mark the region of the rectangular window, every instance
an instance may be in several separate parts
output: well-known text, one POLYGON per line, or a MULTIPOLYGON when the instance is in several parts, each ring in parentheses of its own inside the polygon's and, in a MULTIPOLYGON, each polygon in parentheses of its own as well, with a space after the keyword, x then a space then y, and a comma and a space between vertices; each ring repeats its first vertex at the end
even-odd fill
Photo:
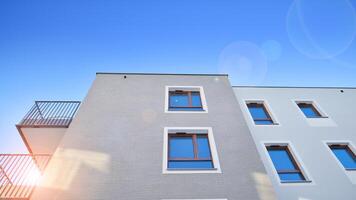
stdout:
POLYGON ((216 198, 212 199, 160 199, 163 200, 228 200, 226 199, 219 199, 221 198, 217 199, 216 198))
POLYGON ((208 135, 206 134, 196 134, 176 133, 172 133, 174 134, 168 133, 168 169, 210 169, 214 168, 209 144, 208 135))
POLYGON ((251 115, 256 125, 273 125, 274 123, 271 117, 267 111, 263 103, 247 103, 248 108, 251 115))
POLYGON ((212 199, 160 199, 163 200, 228 200, 226 199, 219 199, 221 198, 217 199, 216 198, 212 199))
POLYGON ((356 157, 354 153, 347 144, 331 144, 329 146, 332 151, 337 158, 347 171, 348 170, 356 170, 356 157))
POLYGON ((199 91, 190 91, 177 90, 173 91, 169 91, 169 110, 176 111, 186 110, 193 111, 199 111, 203 110, 203 108, 200 93, 199 91))
POLYGON ((221 173, 220 165, 212 128, 210 127, 164 127, 163 144, 162 174, 184 174, 207 173, 221 173))
POLYGON ((312 103, 297 103, 298 106, 307 118, 320 118, 323 116, 320 113, 315 107, 312 103))
POLYGON ((298 166, 291 153, 288 147, 289 146, 272 145, 270 146, 266 146, 269 155, 272 161, 282 183, 283 182, 302 182, 306 181, 306 179, 298 166))

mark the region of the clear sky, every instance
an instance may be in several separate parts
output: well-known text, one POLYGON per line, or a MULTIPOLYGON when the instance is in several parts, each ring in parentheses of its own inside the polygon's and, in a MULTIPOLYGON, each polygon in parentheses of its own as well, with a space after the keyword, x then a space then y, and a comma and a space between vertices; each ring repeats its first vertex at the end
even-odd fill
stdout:
POLYGON ((95 77, 95 72, 155 72, 178 73, 229 73, 232 85, 327 86, 356 86, 356 44, 355 40, 356 26, 356 1, 338 0, 286 0, 266 1, 256 0, 240 1, 236 0, 198 1, 187 0, 165 1, 154 0, 150 1, 122 0, 108 1, 72 0, 50 1, 1 0, 0 5, 0 127, 0 153, 26 151, 15 126, 32 105, 34 100, 82 100, 95 77))

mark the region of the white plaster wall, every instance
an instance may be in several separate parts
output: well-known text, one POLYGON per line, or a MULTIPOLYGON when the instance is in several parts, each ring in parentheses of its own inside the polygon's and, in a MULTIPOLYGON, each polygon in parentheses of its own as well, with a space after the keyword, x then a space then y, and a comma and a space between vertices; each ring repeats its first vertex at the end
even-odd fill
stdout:
POLYGON ((345 171, 329 149, 325 143, 334 141, 337 142, 343 141, 356 144, 356 131, 354 127, 356 120, 356 89, 316 88, 269 88, 247 87, 234 87, 233 89, 238 100, 247 124, 253 137, 259 153, 274 187, 277 193, 278 199, 299 200, 352 200, 356 199, 356 171, 345 171), (311 182, 307 183, 281 184, 276 173, 264 146, 264 143, 278 143, 278 142, 291 144, 294 153, 311 182), (271 126, 255 126, 245 103, 247 100, 264 100, 268 106, 271 114, 278 124, 271 126), (294 102, 299 100, 302 101, 315 101, 319 108, 329 118, 313 119, 307 119, 294 102))

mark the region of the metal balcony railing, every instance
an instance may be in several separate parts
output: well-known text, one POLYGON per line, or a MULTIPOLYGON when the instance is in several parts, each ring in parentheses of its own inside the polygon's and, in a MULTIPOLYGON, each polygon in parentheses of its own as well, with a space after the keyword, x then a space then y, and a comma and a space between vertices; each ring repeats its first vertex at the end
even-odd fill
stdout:
POLYGON ((28 113, 25 116, 22 120, 17 126, 24 127, 68 127, 70 124, 74 116, 80 105, 81 101, 35 101, 35 103, 28 113))
POLYGON ((32 155, 34 154, 0 154, 0 199, 29 199, 34 189, 37 185, 42 175, 42 174, 50 159, 50 155, 44 154, 32 155))

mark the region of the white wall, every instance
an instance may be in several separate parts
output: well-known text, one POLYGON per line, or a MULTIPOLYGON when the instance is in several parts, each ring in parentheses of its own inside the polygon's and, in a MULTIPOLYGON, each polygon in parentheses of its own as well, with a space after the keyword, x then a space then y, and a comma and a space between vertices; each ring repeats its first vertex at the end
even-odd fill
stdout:
POLYGON ((331 200, 336 199, 341 200, 347 200, 356 199, 356 171, 345 171, 328 148, 325 142, 337 142, 344 141, 356 144, 356 132, 355 128, 356 118, 356 89, 316 88, 283 88, 233 87, 234 91, 244 115, 246 121, 253 137, 259 153, 273 184, 279 199, 298 200, 331 200), (292 149, 307 176, 312 181, 309 183, 289 183, 281 184, 264 146, 264 143, 277 143, 279 142, 284 143, 288 142, 292 145, 292 149), (253 121, 247 108, 245 102, 250 100, 264 100, 270 110, 271 114, 278 124, 269 126, 256 126, 253 121), (322 112, 326 114, 329 118, 313 119, 307 119, 299 109, 294 101, 315 101, 322 112))

